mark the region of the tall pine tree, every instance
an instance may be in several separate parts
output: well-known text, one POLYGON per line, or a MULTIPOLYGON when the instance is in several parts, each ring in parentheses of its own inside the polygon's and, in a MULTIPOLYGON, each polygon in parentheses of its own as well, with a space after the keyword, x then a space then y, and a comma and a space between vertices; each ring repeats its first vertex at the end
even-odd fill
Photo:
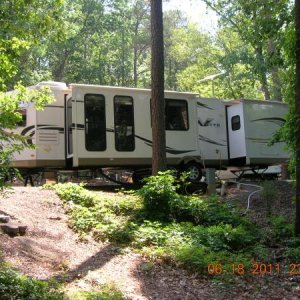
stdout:
POLYGON ((166 169, 166 146, 165 123, 165 112, 164 89, 164 60, 163 29, 162 6, 162 0, 151 0, 151 51, 152 55, 151 66, 151 105, 152 127, 152 138, 153 142, 152 159, 152 174, 155 175, 160 171, 166 169))
POLYGON ((296 160, 296 211, 295 234, 300 237, 300 0, 295 0, 295 16, 296 38, 296 72, 295 93, 295 97, 296 117, 297 123, 295 135, 296 143, 296 154, 295 152, 296 160))

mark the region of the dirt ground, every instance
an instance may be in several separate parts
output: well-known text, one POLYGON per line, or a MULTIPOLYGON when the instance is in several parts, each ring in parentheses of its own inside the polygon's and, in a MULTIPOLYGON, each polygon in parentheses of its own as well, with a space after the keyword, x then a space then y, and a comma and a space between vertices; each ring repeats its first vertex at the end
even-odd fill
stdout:
MULTIPOLYGON (((21 223, 28 226, 28 232, 23 236, 11 237, 0 233, 0 248, 2 252, 2 260, 10 263, 23 273, 44 280, 53 278, 67 283, 66 289, 90 289, 95 286, 107 283, 112 283, 120 289, 126 299, 142 300, 147 299, 172 299, 177 300, 212 299, 300 299, 300 278, 283 278, 279 276, 260 277, 243 280, 237 277, 231 284, 221 284, 208 276, 200 277, 179 268, 158 263, 153 264, 147 261, 144 257, 129 250, 120 249, 112 244, 98 243, 91 240, 84 242, 79 241, 79 237, 67 226, 67 217, 61 202, 53 191, 45 190, 35 187, 20 187, 15 187, 4 197, 0 198, 0 214, 10 215, 15 223, 21 223)), ((247 204, 247 196, 250 191, 232 186, 228 192, 228 201, 240 197, 242 206, 247 204)), ((284 184, 285 190, 280 187, 280 193, 284 193, 284 199, 283 204, 288 207, 287 214, 293 213, 291 202, 287 203, 287 199, 293 192, 284 184)), ((257 196, 252 199, 250 210, 254 210, 261 200, 257 196)), ((263 209, 260 218, 263 218, 263 209)))

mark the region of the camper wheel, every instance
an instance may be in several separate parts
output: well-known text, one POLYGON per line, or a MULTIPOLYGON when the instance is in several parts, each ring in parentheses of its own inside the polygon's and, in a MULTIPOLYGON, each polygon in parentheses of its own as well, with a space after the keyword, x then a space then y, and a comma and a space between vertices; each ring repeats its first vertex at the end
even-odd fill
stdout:
POLYGON ((201 164, 200 164, 196 162, 188 162, 184 167, 184 171, 189 173, 188 180, 192 181, 190 182, 195 182, 199 181, 202 177, 202 168, 201 164))

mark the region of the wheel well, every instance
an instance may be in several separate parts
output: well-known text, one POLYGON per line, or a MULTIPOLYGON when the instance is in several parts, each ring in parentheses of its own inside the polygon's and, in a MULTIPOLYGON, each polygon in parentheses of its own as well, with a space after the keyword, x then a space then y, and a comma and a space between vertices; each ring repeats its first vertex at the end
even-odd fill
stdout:
POLYGON ((184 158, 179 164, 180 169, 181 168, 190 163, 199 163, 197 164, 204 165, 201 162, 201 160, 193 157, 188 157, 184 158))

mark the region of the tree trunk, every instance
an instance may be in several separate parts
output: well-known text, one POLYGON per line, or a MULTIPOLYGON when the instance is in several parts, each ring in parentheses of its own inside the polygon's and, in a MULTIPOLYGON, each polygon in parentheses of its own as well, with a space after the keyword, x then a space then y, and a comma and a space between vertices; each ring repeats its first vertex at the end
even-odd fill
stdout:
MULTIPOLYGON (((299 122, 300 116, 300 0, 295 0, 295 16, 296 38, 296 73, 295 92, 295 96, 296 116, 299 122)), ((296 143, 296 154, 295 152, 296 158, 296 210, 295 231, 295 235, 300 236, 300 127, 299 124, 296 128, 296 137, 295 135, 296 143)))
POLYGON ((263 90, 265 100, 270 100, 270 94, 267 79, 266 71, 265 62, 262 49, 262 45, 257 46, 257 47, 255 51, 256 53, 257 64, 258 64, 257 68, 261 83, 262 87, 262 92, 263 90))
POLYGON ((152 174, 155 175, 160 171, 166 169, 166 146, 165 123, 165 112, 164 89, 164 60, 163 29, 162 6, 162 0, 151 0, 151 50, 152 54, 151 65, 151 105, 152 127, 152 139, 153 143, 152 156, 152 174))
POLYGON ((133 66, 133 75, 134 83, 134 87, 137 87, 138 83, 138 79, 137 66, 138 62, 137 47, 138 46, 134 45, 134 49, 133 66))
POLYGON ((272 92, 273 96, 272 98, 277 101, 281 102, 283 101, 282 96, 281 87, 281 83, 279 75, 279 69, 277 66, 273 66, 271 70, 273 85, 272 92))
POLYGON ((283 100, 282 101, 281 81, 279 75, 279 68, 278 66, 279 56, 276 43, 275 43, 273 38, 272 37, 269 41, 268 51, 270 57, 273 57, 272 62, 271 70, 272 80, 273 85, 272 88, 272 98, 273 100, 282 102, 283 100))

